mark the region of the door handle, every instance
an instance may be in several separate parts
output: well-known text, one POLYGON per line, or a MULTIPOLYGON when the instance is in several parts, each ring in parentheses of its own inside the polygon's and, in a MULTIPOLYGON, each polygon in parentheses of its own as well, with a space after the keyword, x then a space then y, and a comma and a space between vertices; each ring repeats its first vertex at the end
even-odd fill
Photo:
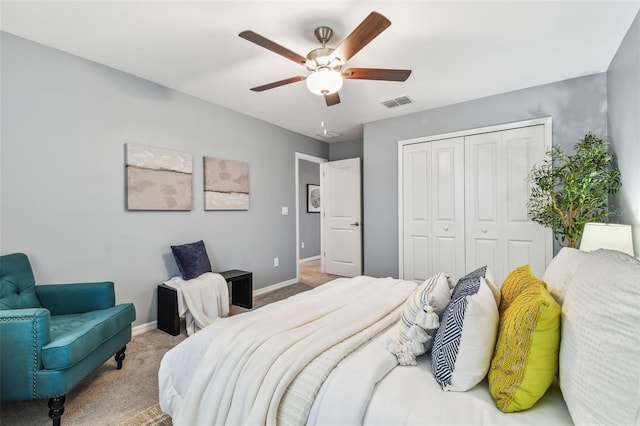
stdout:
POLYGON ((349 225, 353 226, 357 226, 355 227, 359 226, 359 222, 356 222, 349 225))

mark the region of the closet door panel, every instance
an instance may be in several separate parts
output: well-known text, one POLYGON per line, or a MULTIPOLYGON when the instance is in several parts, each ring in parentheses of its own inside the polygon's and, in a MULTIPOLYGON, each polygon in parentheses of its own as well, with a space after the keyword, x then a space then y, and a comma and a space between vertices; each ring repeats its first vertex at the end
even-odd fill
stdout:
POLYGON ((497 270, 495 265, 499 264, 500 248, 499 240, 495 238, 491 239, 476 238, 473 242, 473 246, 467 252, 473 251, 471 263, 467 260, 467 273, 471 272, 476 269, 485 265, 489 266, 491 272, 495 278, 497 270))
POLYGON ((504 198, 500 193, 501 187, 500 182, 504 181, 504 173, 500 166, 502 162, 502 132, 493 132, 465 137, 465 190, 466 271, 469 272, 481 266, 488 265, 497 279, 502 279, 505 267, 503 260, 503 250, 500 243, 501 237, 501 229, 500 224, 504 210, 503 206, 504 198))
POLYGON ((430 145, 422 144, 404 146, 403 151, 403 248, 405 261, 403 271, 403 278, 409 280, 423 280, 427 278, 433 264, 431 251, 432 239, 432 222, 431 218, 432 204, 430 200, 431 175, 430 171, 431 157, 430 145))
POLYGON ((423 281, 430 277, 429 272, 429 262, 428 262, 430 251, 430 238, 422 236, 410 236, 408 240, 405 244, 405 247, 410 247, 410 249, 405 251, 404 279, 411 280, 423 281))
POLYGON ((529 220, 527 209, 527 204, 531 188, 527 178, 529 172, 534 165, 543 163, 545 156, 544 129, 542 125, 503 131, 503 149, 505 162, 504 166, 507 176, 503 183, 502 191, 506 197, 506 207, 504 223, 504 243, 507 263, 506 272, 528 263, 536 275, 540 277, 544 274, 546 266, 546 245, 545 228, 529 220))
POLYGON ((464 138, 460 137, 432 142, 432 173, 433 225, 433 256, 434 260, 433 273, 444 272, 455 279, 465 274, 464 249, 464 152, 464 138))
POLYGON ((458 254, 457 247, 457 242, 455 238, 441 237, 434 237, 434 248, 433 252, 434 262, 433 271, 434 273, 443 272, 450 276, 453 279, 462 276, 458 271, 460 265, 464 263, 458 254))
POLYGON ((523 240, 509 239, 507 242, 508 263, 510 270, 512 270, 520 266, 527 264, 531 264, 532 260, 533 260, 532 253, 535 249, 530 240, 523 240))

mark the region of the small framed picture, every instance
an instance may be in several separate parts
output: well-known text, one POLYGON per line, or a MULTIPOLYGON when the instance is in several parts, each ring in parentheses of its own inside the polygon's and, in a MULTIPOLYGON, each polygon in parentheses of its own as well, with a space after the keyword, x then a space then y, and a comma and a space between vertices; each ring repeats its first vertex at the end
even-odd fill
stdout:
POLYGON ((320 186, 312 184, 307 184, 307 213, 319 213, 321 210, 321 197, 320 186))

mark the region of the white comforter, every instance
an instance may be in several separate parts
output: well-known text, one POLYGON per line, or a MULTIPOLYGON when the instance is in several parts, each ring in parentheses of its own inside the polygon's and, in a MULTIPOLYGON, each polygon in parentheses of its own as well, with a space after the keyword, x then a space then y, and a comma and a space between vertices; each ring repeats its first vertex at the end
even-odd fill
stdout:
MULTIPOLYGON (((349 280, 341 279, 310 292, 268 306, 259 310, 217 322, 169 352, 163 360, 159 374, 160 384, 160 400, 163 411, 171 415, 175 424, 276 424, 280 403, 289 386, 303 369, 322 354, 337 346, 341 349, 331 357, 337 362, 370 337, 371 330, 380 331, 375 325, 382 321, 386 328, 399 318, 398 309, 416 286, 414 282, 391 279, 375 279, 367 277, 358 277, 349 280), (184 349, 193 338, 200 338, 193 345, 202 349, 194 351, 184 349), (180 365, 190 365, 186 372, 180 365)), ((311 395, 308 408, 303 407, 302 412, 308 411, 321 383, 317 384, 311 395)), ((386 354, 385 368, 393 368, 392 356, 386 354)))
MULTIPOLYGON (((316 330, 305 337, 298 334, 297 325, 304 329, 307 325, 305 320, 330 306, 339 311, 350 306, 359 312, 378 309, 386 305, 380 301, 372 302, 365 296, 381 292, 376 285, 361 276, 352 281, 339 279, 316 289, 264 307, 252 312, 219 320, 168 352, 163 359, 159 373, 161 406, 163 411, 173 417, 174 424, 272 424, 277 410, 277 424, 304 424, 308 413, 307 425, 452 425, 551 426, 573 424, 558 388, 555 384, 534 407, 523 412, 506 414, 496 408, 485 381, 468 392, 443 392, 432 376, 429 355, 419 357, 417 366, 397 366, 396 358, 384 349, 387 336, 397 332, 395 326, 369 340, 377 332, 399 319, 402 301, 386 315, 350 338, 334 345, 354 328, 348 323, 322 331, 316 330), (323 346, 332 347, 318 356, 296 377, 304 363, 312 357, 306 350, 313 346, 317 350, 323 346), (283 344, 278 350, 265 347, 252 347, 252 339, 266 343, 272 339, 283 344), (267 322, 272 315, 280 319, 278 327, 284 331, 273 334, 267 322), (363 340, 367 342, 348 355, 343 352, 345 346, 348 351, 363 340), (243 327, 248 327, 250 339, 240 336, 243 327), (288 350, 303 349, 304 354, 299 356, 288 350), (271 374, 269 363, 275 360, 276 370, 271 374), (243 365, 237 362, 239 357, 251 362, 243 365), (335 369, 331 363, 343 357, 335 369), (262 331, 274 336, 269 338, 261 336, 262 331), (278 409, 278 399, 287 387, 278 409), (226 363, 224 357, 233 358, 226 363)), ((396 298, 403 301, 415 286, 412 282, 395 286, 405 288, 407 295, 396 298)))

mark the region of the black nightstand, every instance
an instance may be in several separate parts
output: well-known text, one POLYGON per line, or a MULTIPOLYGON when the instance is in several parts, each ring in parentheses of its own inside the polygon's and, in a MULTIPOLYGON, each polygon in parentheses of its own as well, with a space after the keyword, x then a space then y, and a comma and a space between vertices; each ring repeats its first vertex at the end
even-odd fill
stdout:
POLYGON ((180 332, 180 320, 177 307, 177 292, 175 289, 164 284, 159 284, 157 290, 157 328, 174 336, 178 335, 180 332))
MULTIPOLYGON (((157 291, 157 328, 174 336, 180 334, 180 319, 178 315, 177 304, 177 290, 164 284, 159 284, 157 291)), ((247 271, 237 270, 231 270, 218 273, 231 285, 231 304, 250 309, 252 308, 252 273, 247 271)))
POLYGON ((225 271, 220 273, 231 286, 231 304, 250 309, 252 308, 253 295, 252 284, 252 273, 247 271, 237 270, 233 270, 225 271))

